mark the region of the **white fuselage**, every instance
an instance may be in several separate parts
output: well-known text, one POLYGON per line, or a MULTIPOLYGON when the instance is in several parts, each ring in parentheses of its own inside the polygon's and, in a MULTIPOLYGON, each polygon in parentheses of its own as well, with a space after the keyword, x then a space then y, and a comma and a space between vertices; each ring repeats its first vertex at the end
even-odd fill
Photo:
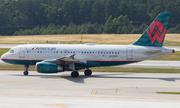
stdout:
MULTIPOLYGON (((89 61, 97 62, 125 62, 123 61, 137 62, 150 59, 156 58, 165 55, 173 53, 173 49, 169 49, 162 47, 149 47, 145 46, 127 45, 106 45, 86 44, 82 44, 77 45, 73 44, 69 45, 63 44, 28 44, 24 45, 21 45, 11 48, 11 50, 3 55, 2 55, 1 59, 6 61, 10 60, 12 61, 8 63, 12 63, 16 64, 19 63, 14 61, 29 61, 29 65, 35 65, 35 63, 30 61, 39 61, 56 59, 67 56, 71 56, 71 55, 75 54, 75 58, 85 63, 89 61)), ((110 63, 108 64, 111 65, 110 63)))

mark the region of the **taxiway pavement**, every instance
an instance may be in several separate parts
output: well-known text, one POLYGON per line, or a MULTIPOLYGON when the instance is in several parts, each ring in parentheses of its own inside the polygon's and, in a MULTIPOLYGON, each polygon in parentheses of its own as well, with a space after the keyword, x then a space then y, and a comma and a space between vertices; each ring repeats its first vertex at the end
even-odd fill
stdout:
POLYGON ((94 72, 92 76, 88 77, 84 76, 83 72, 80 72, 80 76, 78 78, 74 78, 70 77, 70 72, 66 72, 55 74, 40 74, 34 71, 30 71, 30 75, 26 76, 22 75, 22 71, 6 71, 0 70, 0 108, 33 108, 70 108, 145 108, 170 108, 168 107, 179 108, 180 106, 180 96, 178 95, 160 94, 156 94, 156 92, 168 91, 179 92, 180 88, 180 74, 170 74, 148 73, 125 73, 103 72, 94 72))

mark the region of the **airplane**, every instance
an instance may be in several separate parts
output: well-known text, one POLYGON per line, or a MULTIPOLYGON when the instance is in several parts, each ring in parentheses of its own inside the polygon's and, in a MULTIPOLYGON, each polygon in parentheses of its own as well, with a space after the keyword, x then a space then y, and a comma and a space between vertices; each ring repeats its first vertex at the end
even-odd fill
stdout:
POLYGON ((176 52, 172 49, 163 47, 162 48, 170 17, 170 13, 163 12, 165 13, 160 13, 150 25, 144 32, 140 38, 134 43, 129 45, 98 45, 93 43, 87 44, 31 44, 19 45, 12 48, 6 53, 1 56, 2 61, 12 64, 24 65, 25 67, 24 75, 28 75, 28 71, 29 65, 35 65, 37 72, 42 73, 55 73, 67 71, 72 71, 71 77, 78 77, 79 75, 78 70, 83 69, 87 69, 83 72, 86 76, 90 76, 93 72, 88 68, 95 67, 109 66, 122 65, 132 63, 140 62, 146 60, 155 58, 176 52))

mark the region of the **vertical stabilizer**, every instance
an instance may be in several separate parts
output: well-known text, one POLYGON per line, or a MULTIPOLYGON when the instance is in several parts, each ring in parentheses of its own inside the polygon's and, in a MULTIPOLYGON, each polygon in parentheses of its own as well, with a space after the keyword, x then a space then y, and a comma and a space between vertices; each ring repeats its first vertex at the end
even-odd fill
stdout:
POLYGON ((151 24, 145 31, 141 37, 134 43, 133 44, 133 45, 148 46, 162 47, 163 45, 164 40, 167 29, 170 16, 170 13, 160 13, 151 24))

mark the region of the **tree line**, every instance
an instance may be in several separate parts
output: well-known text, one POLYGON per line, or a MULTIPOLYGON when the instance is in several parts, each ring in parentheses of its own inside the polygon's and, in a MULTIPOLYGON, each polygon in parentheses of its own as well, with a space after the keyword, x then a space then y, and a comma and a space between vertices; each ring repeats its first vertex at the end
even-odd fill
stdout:
POLYGON ((125 34, 132 33, 142 33, 144 30, 160 12, 170 12, 171 16, 168 29, 168 33, 179 33, 180 23, 180 0, 0 0, 0 35, 24 35, 47 34, 79 34, 82 30, 84 34, 85 33, 93 34, 94 33, 98 34, 99 33, 113 33, 118 34, 127 33, 125 34))

